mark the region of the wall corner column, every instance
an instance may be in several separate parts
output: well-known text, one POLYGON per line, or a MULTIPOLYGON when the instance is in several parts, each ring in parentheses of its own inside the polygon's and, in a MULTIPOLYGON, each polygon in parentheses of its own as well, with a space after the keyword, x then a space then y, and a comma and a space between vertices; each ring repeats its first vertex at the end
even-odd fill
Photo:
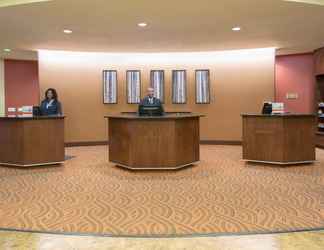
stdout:
POLYGON ((2 59, 0 59, 0 116, 3 116, 5 113, 5 89, 4 72, 4 60, 2 59))

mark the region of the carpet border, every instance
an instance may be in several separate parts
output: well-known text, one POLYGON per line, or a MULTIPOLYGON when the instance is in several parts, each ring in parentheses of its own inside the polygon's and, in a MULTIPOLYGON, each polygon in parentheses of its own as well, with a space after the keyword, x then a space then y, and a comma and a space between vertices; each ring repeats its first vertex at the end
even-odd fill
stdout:
POLYGON ((3 228, 0 227, 0 231, 7 232, 27 233, 40 234, 56 235, 67 236, 92 237, 96 237, 119 238, 123 238, 154 239, 154 238, 158 239, 177 238, 194 238, 217 237, 243 236, 262 235, 284 234, 293 233, 303 233, 319 231, 324 231, 324 227, 314 228, 305 228, 289 230, 267 231, 258 231, 225 233, 226 232, 220 233, 204 233, 188 234, 184 234, 158 235, 160 234, 152 235, 121 235, 93 233, 64 232, 56 231, 51 231, 29 230, 25 229, 3 228))

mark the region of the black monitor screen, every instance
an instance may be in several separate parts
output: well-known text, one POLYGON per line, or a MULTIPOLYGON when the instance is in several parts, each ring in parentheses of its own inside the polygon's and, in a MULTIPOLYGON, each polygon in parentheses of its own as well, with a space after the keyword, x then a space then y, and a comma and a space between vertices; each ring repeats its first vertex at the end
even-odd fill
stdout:
POLYGON ((33 106, 33 110, 32 113, 33 111, 33 116, 41 116, 41 110, 39 106, 33 106))
POLYGON ((140 105, 139 110, 139 115, 142 116, 159 116, 163 115, 163 113, 162 109, 160 105, 155 106, 151 105, 140 105))
POLYGON ((271 114, 272 112, 272 104, 270 103, 264 103, 262 110, 262 114, 271 114))

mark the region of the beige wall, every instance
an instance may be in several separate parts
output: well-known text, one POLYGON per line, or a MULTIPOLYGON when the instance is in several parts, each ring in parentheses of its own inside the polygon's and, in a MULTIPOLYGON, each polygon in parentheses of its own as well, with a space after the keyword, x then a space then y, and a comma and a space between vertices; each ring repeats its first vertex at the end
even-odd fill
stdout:
POLYGON ((4 74, 4 63, 3 59, 0 59, 0 116, 3 116, 5 113, 5 91, 4 74))
POLYGON ((126 104, 125 81, 126 70, 141 70, 142 88, 142 98, 146 88, 149 84, 149 72, 153 69, 165 69, 166 93, 166 100, 165 107, 166 111, 191 111, 203 114, 207 117, 201 119, 201 140, 241 140, 241 120, 240 113, 245 112, 259 112, 263 101, 274 99, 274 65, 275 53, 274 49, 257 49, 236 51, 193 53, 137 54, 81 53, 77 52, 39 51, 39 68, 41 97, 46 88, 53 87, 57 89, 66 117, 66 142, 91 141, 99 141, 107 139, 107 123, 103 117, 108 114, 117 113, 121 111, 136 111, 137 105, 126 104), (188 101, 186 105, 171 105, 171 73, 172 69, 187 69, 188 101), (102 72, 105 68, 118 70, 118 105, 103 105, 102 94, 102 72), (195 69, 210 69, 211 87, 211 105, 195 105, 195 69))

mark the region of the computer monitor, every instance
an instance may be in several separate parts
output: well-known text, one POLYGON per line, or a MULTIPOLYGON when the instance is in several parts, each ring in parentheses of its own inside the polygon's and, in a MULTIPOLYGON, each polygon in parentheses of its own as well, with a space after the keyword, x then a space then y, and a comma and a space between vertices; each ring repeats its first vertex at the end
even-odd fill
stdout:
POLYGON ((161 105, 155 105, 157 106, 151 105, 140 105, 139 108, 139 115, 142 116, 161 116, 163 115, 163 111, 161 105))
POLYGON ((33 116, 41 116, 41 110, 39 106, 33 106, 32 112, 33 114, 33 116))
POLYGON ((270 102, 264 102, 262 110, 262 114, 271 114, 272 112, 272 103, 270 102))

